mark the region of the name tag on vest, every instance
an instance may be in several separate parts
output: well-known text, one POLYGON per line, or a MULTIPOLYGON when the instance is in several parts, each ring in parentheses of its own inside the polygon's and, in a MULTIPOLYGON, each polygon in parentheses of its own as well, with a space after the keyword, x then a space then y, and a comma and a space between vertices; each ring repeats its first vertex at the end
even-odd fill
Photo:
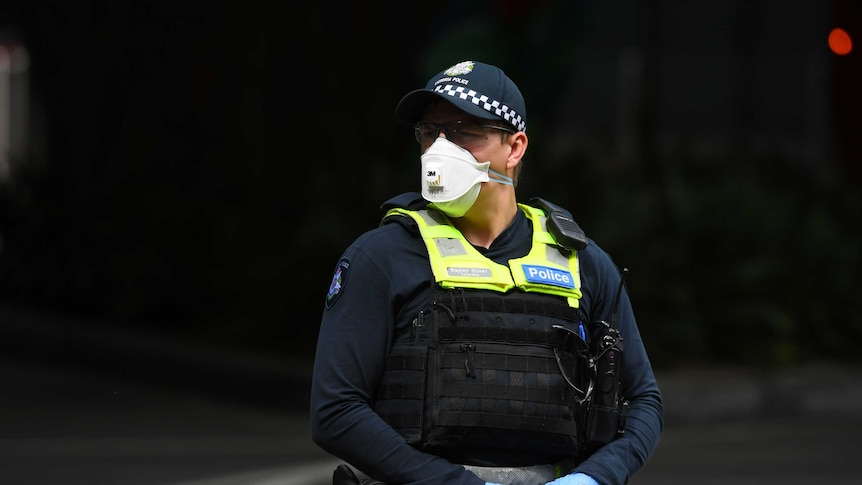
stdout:
POLYGON ((456 267, 447 267, 447 275, 454 277, 459 277, 488 278, 492 277, 492 273, 490 269, 484 268, 456 267))
POLYGON ((525 274, 526 280, 532 283, 539 283, 575 289, 574 281, 571 272, 548 267, 533 265, 524 265, 523 267, 525 274))

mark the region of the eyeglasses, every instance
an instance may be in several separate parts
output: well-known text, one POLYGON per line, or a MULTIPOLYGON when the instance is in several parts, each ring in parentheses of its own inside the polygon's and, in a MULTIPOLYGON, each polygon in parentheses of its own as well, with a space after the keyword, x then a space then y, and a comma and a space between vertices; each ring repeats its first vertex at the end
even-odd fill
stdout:
POLYGON ((441 131, 445 133, 446 137, 449 141, 466 149, 477 148, 481 147, 488 138, 491 130, 496 130, 508 133, 516 133, 516 131, 505 127, 483 124, 473 121, 454 121, 443 124, 437 124, 427 121, 419 121, 414 127, 416 140, 421 146, 430 145, 438 138, 441 131))

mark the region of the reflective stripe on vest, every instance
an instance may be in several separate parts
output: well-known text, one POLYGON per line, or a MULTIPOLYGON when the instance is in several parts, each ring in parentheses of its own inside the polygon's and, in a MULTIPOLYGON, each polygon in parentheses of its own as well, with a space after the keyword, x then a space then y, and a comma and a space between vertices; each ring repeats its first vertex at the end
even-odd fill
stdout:
POLYGON ((426 210, 413 211, 401 208, 390 209, 385 216, 398 215, 410 217, 416 221, 427 248, 433 273, 437 284, 444 288, 469 288, 490 290, 504 293, 516 287, 526 292, 537 292, 565 297, 571 307, 578 308, 581 295, 579 269, 576 251, 567 251, 557 244, 546 228, 546 218, 542 210, 523 204, 518 204, 533 225, 532 250, 524 257, 510 260, 508 267, 497 263, 480 254, 451 223, 445 215, 435 210, 426 210))

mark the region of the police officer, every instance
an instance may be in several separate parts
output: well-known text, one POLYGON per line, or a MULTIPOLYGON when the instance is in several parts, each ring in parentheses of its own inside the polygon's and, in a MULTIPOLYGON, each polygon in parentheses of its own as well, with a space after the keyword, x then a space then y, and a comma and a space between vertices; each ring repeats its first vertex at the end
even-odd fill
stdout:
POLYGON ((651 455, 662 431, 661 397, 619 271, 607 253, 582 233, 567 211, 541 199, 520 203, 514 190, 527 146, 525 102, 517 86, 496 66, 464 60, 431 77, 425 87, 408 93, 396 106, 396 120, 413 125, 421 151, 421 193, 405 193, 385 203, 382 224, 357 238, 338 260, 325 303, 314 366, 311 403, 312 436, 320 447, 372 478, 388 484, 498 484, 613 485, 626 483, 651 455))

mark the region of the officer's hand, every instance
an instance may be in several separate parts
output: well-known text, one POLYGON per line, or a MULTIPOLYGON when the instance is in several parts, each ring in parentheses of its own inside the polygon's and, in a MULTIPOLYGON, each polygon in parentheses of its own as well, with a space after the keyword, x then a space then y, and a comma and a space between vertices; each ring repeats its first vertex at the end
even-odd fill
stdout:
POLYGON ((499 484, 491 482, 486 482, 485 485, 502 485, 504 484, 499 484))
POLYGON ((600 485, 597 481, 590 476, 582 473, 575 473, 557 479, 548 483, 547 485, 600 485))

